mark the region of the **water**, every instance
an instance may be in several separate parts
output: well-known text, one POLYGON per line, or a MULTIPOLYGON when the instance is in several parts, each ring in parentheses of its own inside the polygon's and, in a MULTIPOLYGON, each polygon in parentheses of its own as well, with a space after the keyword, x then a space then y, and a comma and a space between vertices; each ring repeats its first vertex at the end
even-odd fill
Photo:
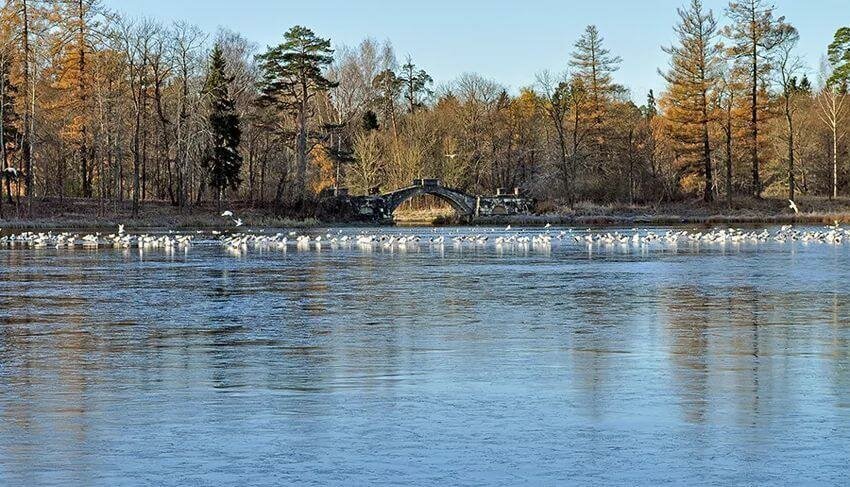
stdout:
POLYGON ((794 243, 595 249, 576 244, 499 251, 494 245, 366 251, 358 247, 233 253, 216 244, 199 242, 186 251, 0 249, 0 485, 300 485, 661 484, 847 484, 850 443, 850 246, 794 243))

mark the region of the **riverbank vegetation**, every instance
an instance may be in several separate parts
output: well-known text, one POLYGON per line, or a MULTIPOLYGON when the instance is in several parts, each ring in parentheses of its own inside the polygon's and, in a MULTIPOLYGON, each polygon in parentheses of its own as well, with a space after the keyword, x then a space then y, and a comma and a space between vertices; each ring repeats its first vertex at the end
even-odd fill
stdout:
POLYGON ((616 78, 621 59, 606 46, 603 33, 592 25, 576 34, 572 52, 565 52, 561 71, 537 73, 534 85, 511 92, 496 81, 468 72, 452 80, 434 80, 413 57, 399 58, 390 43, 366 38, 356 46, 334 45, 331 38, 299 25, 284 32, 279 45, 261 48, 241 34, 223 29, 209 34, 187 23, 124 18, 95 0, 8 0, 0 13, 0 145, 2 152, 0 215, 22 221, 61 211, 67 201, 85 200, 91 213, 107 221, 119 215, 143 219, 149 206, 188 220, 230 204, 260 216, 310 217, 319 194, 338 185, 355 194, 404 187, 414 178, 431 177, 472 194, 493 194, 496 188, 518 188, 540 202, 540 212, 573 216, 589 208, 638 208, 658 214, 788 213, 786 198, 812 201, 812 212, 834 217, 831 204, 850 194, 850 162, 847 133, 850 122, 850 27, 839 29, 820 59, 802 59, 797 51, 798 34, 791 22, 765 0, 732 1, 723 12, 713 12, 694 0, 680 8, 674 44, 662 47, 670 62, 659 70, 667 86, 662 93, 634 93, 616 78))

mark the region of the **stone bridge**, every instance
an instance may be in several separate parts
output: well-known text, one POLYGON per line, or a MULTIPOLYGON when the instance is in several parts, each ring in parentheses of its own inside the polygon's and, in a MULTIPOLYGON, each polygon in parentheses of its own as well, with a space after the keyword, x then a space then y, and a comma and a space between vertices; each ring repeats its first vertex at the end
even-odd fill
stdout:
POLYGON ((464 219, 471 221, 476 217, 485 216, 530 214, 533 210, 534 200, 520 195, 518 190, 510 193, 500 189, 495 196, 474 196, 462 191, 444 186, 438 179, 417 179, 412 182, 411 186, 383 194, 376 194, 365 196, 349 196, 345 189, 337 189, 323 198, 323 212, 327 216, 334 218, 380 221, 392 221, 394 211, 405 202, 422 195, 431 195, 446 201, 464 219))
POLYGON ((392 214, 399 206, 405 202, 416 197, 424 195, 431 195, 439 198, 449 203, 461 216, 473 216, 477 206, 477 198, 464 192, 443 186, 437 180, 421 179, 414 180, 412 186, 398 190, 382 195, 385 203, 385 210, 388 214, 392 214))

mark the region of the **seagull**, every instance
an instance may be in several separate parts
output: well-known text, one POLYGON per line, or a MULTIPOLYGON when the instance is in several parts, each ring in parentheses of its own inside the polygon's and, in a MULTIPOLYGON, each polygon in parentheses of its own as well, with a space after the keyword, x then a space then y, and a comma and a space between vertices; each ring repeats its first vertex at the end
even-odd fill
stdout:
POLYGON ((799 214, 799 210, 797 206, 794 201, 789 199, 790 200, 788 200, 790 204, 789 207, 791 209, 796 213, 794 214, 799 214))
POLYGON ((452 154, 445 154, 445 158, 446 157, 450 159, 453 160, 459 155, 455 153, 452 154))
POLYGON ((551 226, 551 223, 546 223, 545 227, 543 228, 551 228, 552 224, 551 226))
POLYGON ((225 211, 220 215, 223 217, 231 217, 233 216, 233 212, 229 210, 225 211))
POLYGON ((118 233, 119 235, 123 235, 125 232, 124 227, 126 226, 122 224, 119 224, 118 227, 118 233))
POLYGON ((233 220, 233 221, 236 227, 239 227, 243 225, 243 221, 239 218, 237 218, 233 220))

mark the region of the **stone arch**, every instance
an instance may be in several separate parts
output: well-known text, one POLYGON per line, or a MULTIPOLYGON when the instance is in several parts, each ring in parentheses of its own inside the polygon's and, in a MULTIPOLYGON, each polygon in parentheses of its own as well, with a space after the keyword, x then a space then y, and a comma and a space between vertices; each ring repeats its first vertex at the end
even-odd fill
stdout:
POLYGON ((415 186, 406 188, 385 195, 386 205, 386 211, 389 216, 403 203, 418 196, 427 195, 431 195, 439 198, 447 202, 460 214, 466 216, 472 216, 475 211, 475 198, 462 192, 439 186, 415 186))

